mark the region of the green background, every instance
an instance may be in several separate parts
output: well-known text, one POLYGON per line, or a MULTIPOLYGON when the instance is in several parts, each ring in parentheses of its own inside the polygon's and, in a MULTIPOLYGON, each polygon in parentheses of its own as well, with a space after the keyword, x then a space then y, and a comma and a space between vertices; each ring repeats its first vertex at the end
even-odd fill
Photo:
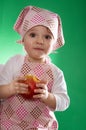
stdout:
POLYGON ((73 1, 67 0, 0 0, 0 64, 4 63, 12 56, 19 53, 23 54, 24 52, 21 45, 16 44, 16 40, 17 40, 21 37, 13 30, 13 26, 15 22, 17 17, 22 9, 24 7, 28 5, 33 5, 48 9, 55 12, 59 14, 62 20, 62 23, 64 32, 65 42, 65 46, 57 50, 57 53, 51 55, 53 63, 54 63, 63 70, 67 83, 69 96, 70 96, 70 102, 71 100, 70 106, 66 111, 62 112, 55 112, 55 114, 59 122, 59 130, 85 130, 86 128, 86 101, 86 94, 85 96, 86 90, 86 68, 85 70, 86 64, 86 56, 85 58, 86 52, 86 32, 85 34, 86 28, 86 10, 85 8, 86 4, 85 0, 71 0, 73 1))

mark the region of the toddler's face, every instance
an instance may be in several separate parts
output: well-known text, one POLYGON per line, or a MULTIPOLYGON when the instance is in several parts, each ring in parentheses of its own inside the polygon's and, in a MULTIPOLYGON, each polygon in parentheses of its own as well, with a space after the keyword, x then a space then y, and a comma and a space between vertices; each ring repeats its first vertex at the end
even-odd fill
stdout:
POLYGON ((25 34, 24 39, 24 47, 29 56, 32 60, 33 62, 34 60, 37 61, 35 60, 44 61, 46 57, 46 56, 50 54, 53 48, 53 45, 55 42, 54 38, 52 34, 49 30, 49 29, 43 26, 36 26, 32 28, 25 34))

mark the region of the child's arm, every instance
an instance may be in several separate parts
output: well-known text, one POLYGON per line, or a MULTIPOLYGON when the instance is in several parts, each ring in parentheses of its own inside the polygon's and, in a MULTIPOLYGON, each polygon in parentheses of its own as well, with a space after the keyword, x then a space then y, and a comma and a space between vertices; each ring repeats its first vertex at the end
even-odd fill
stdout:
POLYGON ((12 94, 10 92, 9 86, 11 85, 0 85, 0 99, 4 99, 10 97, 12 94))
POLYGON ((39 87, 33 91, 35 91, 35 93, 38 93, 32 97, 34 98, 38 98, 48 106, 52 109, 54 109, 55 111, 56 105, 56 101, 55 97, 52 93, 48 92, 47 87, 47 82, 43 83, 39 83, 35 86, 39 87))
POLYGON ((35 93, 39 93, 36 95, 34 95, 34 98, 38 98, 42 101, 49 107, 53 110, 58 111, 56 110, 61 111, 63 111, 67 109, 70 103, 70 101, 67 91, 67 89, 63 74, 62 72, 57 79, 56 77, 56 79, 54 84, 54 88, 53 86, 51 93, 49 91, 48 93, 47 87, 47 83, 38 83, 37 86, 39 89, 37 89, 36 88, 35 93))
POLYGON ((43 102, 52 109, 55 110, 56 108, 56 101, 55 96, 51 93, 48 92, 48 97, 45 99, 43 99, 43 102))
POLYGON ((18 81, 13 81, 9 84, 5 85, 0 85, 0 99, 4 99, 17 94, 27 93, 28 91, 28 85, 21 83, 16 82, 18 81))

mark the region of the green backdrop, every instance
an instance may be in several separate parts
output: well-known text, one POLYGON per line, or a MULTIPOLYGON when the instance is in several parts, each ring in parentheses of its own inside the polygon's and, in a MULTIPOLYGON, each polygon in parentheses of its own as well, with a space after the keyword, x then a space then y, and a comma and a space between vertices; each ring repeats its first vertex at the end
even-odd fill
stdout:
POLYGON ((86 51, 86 32, 85 34, 86 28, 86 20, 85 16, 86 10, 85 4, 86 6, 85 0, 71 0, 73 1, 67 0, 17 0, 1 0, 0 3, 0 64, 4 63, 12 56, 19 53, 24 53, 21 45, 16 44, 16 40, 17 40, 21 37, 13 30, 13 26, 18 15, 22 9, 24 7, 28 5, 33 5, 45 8, 55 12, 59 14, 62 20, 62 23, 64 32, 65 42, 65 46, 58 50, 56 54, 52 54, 51 56, 54 63, 64 71, 65 78, 67 82, 69 96, 71 101, 70 106, 66 111, 62 112, 55 112, 55 114, 59 122, 59 130, 85 130, 86 128, 86 118, 85 120, 86 114, 86 100, 85 102, 86 97, 85 92, 86 94, 86 57, 85 59, 86 51))

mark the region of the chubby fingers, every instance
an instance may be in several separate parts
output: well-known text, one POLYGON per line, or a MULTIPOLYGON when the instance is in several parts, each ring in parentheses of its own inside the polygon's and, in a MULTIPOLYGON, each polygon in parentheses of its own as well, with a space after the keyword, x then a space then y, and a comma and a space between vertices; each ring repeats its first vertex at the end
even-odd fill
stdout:
POLYGON ((15 93, 17 94, 21 94, 28 93, 28 85, 23 83, 15 82, 15 93))
POLYGON ((43 98, 47 98, 48 96, 48 89, 46 84, 44 83, 37 83, 36 85, 37 89, 34 90, 35 96, 34 94, 33 98, 38 98, 42 99, 43 98))

